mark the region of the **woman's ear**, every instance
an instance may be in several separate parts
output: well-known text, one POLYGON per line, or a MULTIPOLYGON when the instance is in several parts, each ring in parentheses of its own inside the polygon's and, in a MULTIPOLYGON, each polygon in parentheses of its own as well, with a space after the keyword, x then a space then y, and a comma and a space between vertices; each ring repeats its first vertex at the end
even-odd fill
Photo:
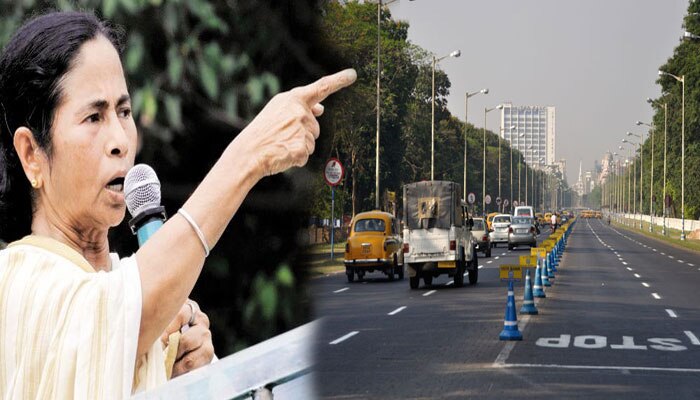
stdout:
POLYGON ((41 163, 43 154, 37 143, 31 130, 23 126, 17 129, 14 134, 13 143, 26 176, 33 188, 37 188, 41 186, 43 182, 41 163))

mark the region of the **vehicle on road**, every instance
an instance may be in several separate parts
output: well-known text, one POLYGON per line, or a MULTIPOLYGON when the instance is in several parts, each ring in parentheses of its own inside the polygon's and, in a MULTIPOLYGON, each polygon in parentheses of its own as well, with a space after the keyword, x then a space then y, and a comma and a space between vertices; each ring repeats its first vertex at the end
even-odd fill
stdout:
POLYGON ((344 262, 348 282, 353 282, 356 276, 361 281, 366 274, 376 271, 382 271, 392 281, 396 275, 401 280, 404 276, 404 264, 399 224, 397 219, 392 214, 380 211, 370 211, 357 214, 351 224, 351 230, 346 245, 344 262))
POLYGON ((404 218, 405 224, 403 233, 404 245, 404 257, 412 289, 418 288, 421 277, 426 285, 431 285, 433 278, 443 274, 453 277, 455 286, 463 286, 465 274, 472 285, 478 281, 478 261, 476 252, 474 251, 476 243, 470 231, 469 221, 465 202, 461 198, 461 188, 459 184, 447 181, 425 181, 403 185, 404 218))
POLYGON ((486 224, 483 218, 473 218, 473 224, 471 230, 472 236, 476 242, 475 250, 484 253, 484 257, 491 257, 491 247, 492 247, 489 233, 486 227, 486 224))
POLYGON ((544 214, 544 225, 548 225, 551 224, 551 219, 552 213, 548 212, 544 214))
POLYGON ((492 225, 492 221, 495 216, 499 215, 499 213, 497 212, 492 212, 487 215, 486 218, 487 229, 490 231, 493 229, 492 225))
POLYGON ((509 230, 508 245, 508 249, 511 250, 518 246, 524 246, 535 247, 537 246, 536 235, 536 230, 533 218, 525 216, 514 216, 509 230))
POLYGON ((524 216, 529 217, 534 219, 535 215, 534 210, 532 206, 519 206, 515 208, 513 216, 524 216))
POLYGON ((489 234, 491 241, 492 246, 496 248, 498 243, 508 243, 508 238, 509 232, 508 230, 511 224, 511 215, 505 214, 499 214, 493 218, 492 223, 492 229, 489 234))

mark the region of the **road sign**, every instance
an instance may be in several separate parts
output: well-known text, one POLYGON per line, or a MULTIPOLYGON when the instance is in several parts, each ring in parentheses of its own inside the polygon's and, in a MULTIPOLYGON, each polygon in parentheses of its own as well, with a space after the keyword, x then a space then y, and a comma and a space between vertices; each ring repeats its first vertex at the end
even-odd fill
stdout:
POLYGON ((496 203, 497 205, 501 205, 502 201, 503 200, 499 197, 496 198, 496 203))
POLYGON ((537 256, 535 255, 522 255, 520 256, 519 257, 519 262, 520 266, 525 267, 535 267, 537 264, 537 256))
POLYGON ((513 201, 513 206, 517 207, 519 204, 520 203, 516 200, 513 201))
POLYGON ((510 280, 519 281, 522 279, 522 267, 518 265, 500 265, 499 269, 500 273, 500 281, 506 281, 510 280))
POLYGON ((485 197, 484 202, 485 200, 485 204, 489 205, 491 202, 491 196, 487 194, 485 197))
POLYGON ((467 197, 467 200, 469 204, 474 204, 476 199, 475 194, 472 192, 470 192, 467 197))
POLYGON ((337 186, 342 181, 344 174, 344 169, 340 161, 336 158, 332 158, 327 161, 324 170, 324 178, 330 186, 337 186))
POLYGON ((531 255, 540 256, 538 257, 543 258, 547 256, 547 252, 545 248, 537 247, 539 248, 531 248, 531 255))
POLYGON ((509 203, 509 201, 510 200, 506 199, 502 202, 504 203, 504 207, 508 207, 509 203))

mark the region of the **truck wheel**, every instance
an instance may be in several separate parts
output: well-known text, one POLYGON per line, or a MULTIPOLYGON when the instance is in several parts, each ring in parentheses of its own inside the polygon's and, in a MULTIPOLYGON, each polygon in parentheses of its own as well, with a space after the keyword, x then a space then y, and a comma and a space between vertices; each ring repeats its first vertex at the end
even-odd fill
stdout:
POLYGON ((413 289, 417 289, 419 286, 419 280, 420 280, 419 276, 413 276, 415 277, 410 277, 409 282, 410 280, 410 288, 413 289))
POLYGON ((464 284, 464 271, 466 267, 466 264, 464 260, 464 254, 462 254, 460 260, 456 261, 457 266, 456 267, 456 271, 454 277, 454 283, 455 287, 462 287, 464 284))
POLYGON ((398 275, 398 279, 401 280, 405 279, 404 278, 404 267, 403 265, 399 266, 398 263, 397 257, 395 255, 394 260, 394 272, 398 275))
POLYGON ((423 276, 424 284, 427 286, 432 285, 433 277, 432 275, 425 275, 423 276))
POLYGON ((353 281, 354 283, 354 272, 352 269, 348 269, 347 271, 346 269, 346 274, 348 282, 352 283, 353 281))
POLYGON ((468 276, 469 282, 471 285, 475 285, 477 283, 478 279, 478 267, 472 270, 468 270, 468 276))
POLYGON ((365 272, 363 271, 358 271, 357 273, 358 281, 362 281, 364 278, 365 272))

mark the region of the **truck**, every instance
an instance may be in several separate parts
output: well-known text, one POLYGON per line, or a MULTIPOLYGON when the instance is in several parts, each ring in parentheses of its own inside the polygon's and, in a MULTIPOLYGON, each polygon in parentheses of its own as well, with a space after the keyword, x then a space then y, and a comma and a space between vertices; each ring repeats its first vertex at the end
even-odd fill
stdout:
POLYGON ((425 181, 403 185, 403 218, 404 222, 403 241, 404 262, 409 279, 410 289, 418 289, 421 277, 427 287, 431 285, 434 277, 445 274, 454 278, 454 286, 461 287, 464 283, 464 275, 468 275, 469 283, 476 284, 478 279, 478 261, 475 249, 476 243, 471 234, 471 226, 466 204, 461 197, 461 188, 459 184, 448 181, 425 181))

